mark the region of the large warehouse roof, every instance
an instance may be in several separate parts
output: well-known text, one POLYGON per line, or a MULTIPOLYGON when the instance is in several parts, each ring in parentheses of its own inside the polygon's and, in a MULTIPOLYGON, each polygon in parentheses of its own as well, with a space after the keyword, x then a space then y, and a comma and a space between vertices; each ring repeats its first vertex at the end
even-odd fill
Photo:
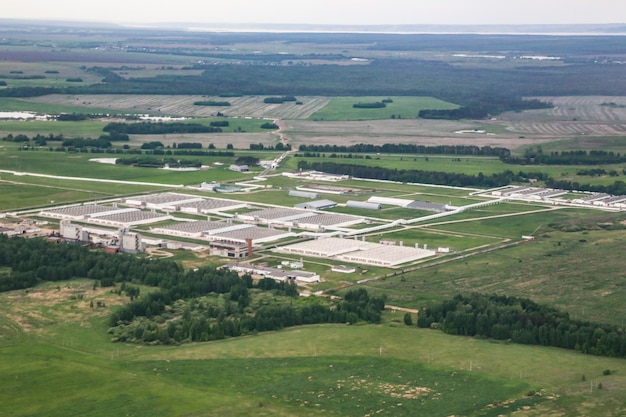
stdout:
POLYGON ((152 208, 168 207, 201 200, 203 199, 198 196, 175 193, 171 193, 163 193, 132 197, 125 200, 126 203, 132 205, 140 205, 152 208))
POLYGON ((85 205, 66 207, 55 209, 46 209, 42 211, 42 215, 46 215, 58 217, 73 217, 77 218, 82 217, 89 215, 100 213, 112 212, 118 210, 117 208, 110 206, 98 205, 92 204, 88 204, 90 205, 85 205))
POLYGON ((291 253, 305 256, 335 258, 351 262, 364 264, 386 266, 393 266, 435 255, 435 251, 428 250, 405 246, 386 245, 350 239, 334 238, 326 238, 303 242, 274 249, 276 251, 291 253))
POLYGON ((309 256, 320 257, 333 257, 344 253, 367 249, 372 247, 377 244, 352 239, 333 238, 325 238, 308 241, 278 248, 281 251, 309 256))
POLYGON ((203 199, 198 201, 184 203, 180 204, 180 208, 186 208, 197 209, 198 212, 206 212, 224 210, 235 209, 241 207, 245 207, 248 203, 238 201, 222 199, 203 199))
POLYGON ((249 227, 228 231, 220 231, 211 236, 222 239, 240 242, 244 242, 248 239, 252 239, 253 243, 258 243, 276 240, 296 235, 290 232, 270 228, 246 225, 249 227))
POLYGON ((282 222, 293 220, 295 220, 306 217, 314 216, 316 214, 309 211, 285 208, 271 208, 240 214, 239 217, 243 219, 252 219, 250 220, 258 219, 267 222, 271 221, 282 222))

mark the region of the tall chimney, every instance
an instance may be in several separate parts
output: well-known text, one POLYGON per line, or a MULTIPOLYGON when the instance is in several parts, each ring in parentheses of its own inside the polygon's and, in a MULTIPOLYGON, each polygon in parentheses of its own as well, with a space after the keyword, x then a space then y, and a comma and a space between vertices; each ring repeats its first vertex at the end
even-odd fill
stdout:
POLYGON ((247 245, 248 251, 248 257, 252 257, 253 256, 253 252, 252 239, 250 238, 246 238, 245 241, 247 245))

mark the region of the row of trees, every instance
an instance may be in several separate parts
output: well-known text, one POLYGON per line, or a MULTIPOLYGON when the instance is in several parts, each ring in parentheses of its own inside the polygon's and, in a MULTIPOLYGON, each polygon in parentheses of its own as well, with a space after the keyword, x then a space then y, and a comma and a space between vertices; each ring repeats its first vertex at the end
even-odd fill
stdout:
POLYGON ((577 181, 563 180, 557 180, 549 177, 545 182, 546 187, 558 189, 570 190, 587 191, 617 195, 626 195, 626 182, 619 180, 614 181, 612 184, 605 185, 599 184, 581 183, 577 181))
POLYGON ((268 97, 264 98, 263 102, 267 104, 281 104, 285 102, 293 102, 297 101, 296 97, 292 96, 281 96, 279 97, 268 97))
POLYGON ((271 150, 284 151, 292 149, 290 144, 284 144, 281 142, 277 142, 275 146, 267 145, 262 144, 264 143, 252 144, 252 142, 249 146, 249 150, 271 150))
POLYGON ((558 165, 588 165, 617 164, 626 162, 626 155, 622 155, 611 151, 595 150, 588 151, 584 150, 562 151, 555 151, 548 154, 544 153, 540 147, 531 147, 526 150, 523 156, 518 157, 514 157, 510 155, 502 155, 500 158, 503 162, 511 164, 558 165))
POLYGON ((382 153, 405 154, 432 154, 455 155, 492 156, 501 156, 510 155, 510 150, 506 148, 486 146, 479 147, 474 145, 442 145, 430 146, 414 144, 395 144, 389 143, 380 145, 362 143, 353 145, 332 145, 328 144, 322 145, 318 145, 312 144, 299 146, 299 151, 306 152, 322 152, 365 153, 382 153))
POLYGON ((192 123, 170 122, 166 123, 162 122, 145 122, 133 123, 113 122, 106 125, 102 130, 106 132, 115 132, 129 134, 162 134, 185 133, 217 133, 222 132, 221 128, 213 126, 209 126, 197 123, 192 123))
POLYGON ((472 294, 468 296, 458 295, 437 305, 421 309, 418 318, 418 327, 439 329, 449 334, 486 337, 501 340, 510 340, 515 343, 560 347, 590 354, 617 357, 626 357, 626 334, 623 329, 615 326, 585 322, 571 319, 568 314, 547 306, 538 304, 528 299, 495 295, 472 294))
POLYGON ((202 166, 202 162, 197 160, 189 160, 174 158, 156 158, 148 156, 135 156, 137 157, 125 158, 117 158, 115 164, 122 165, 155 168, 162 168, 167 165, 171 168, 198 168, 202 166))
POLYGON ((520 172, 516 174, 509 170, 499 173, 488 175, 480 173, 476 175, 433 171, 413 170, 402 170, 389 168, 336 163, 332 162, 309 162, 300 160, 297 167, 304 170, 315 170, 332 174, 349 175, 354 177, 412 183, 423 183, 465 187, 498 187, 530 178, 547 179, 547 175, 542 173, 530 173, 520 172))
MULTIPOLYGON (((163 149, 163 144, 157 141, 155 142, 147 142, 143 144, 141 148, 129 148, 127 144, 120 148, 70 147, 65 147, 61 146, 55 147, 47 147, 48 151, 55 152, 59 152, 76 151, 88 153, 103 153, 119 155, 124 155, 128 154, 135 155, 162 155, 197 156, 208 156, 231 157, 235 156, 232 145, 227 145, 227 148, 232 150, 210 150, 188 149, 163 149)), ((32 146, 20 148, 20 150, 40 150, 32 146)), ((209 145, 209 149, 215 149, 215 145, 209 145)))
POLYGON ((197 106, 213 106, 224 107, 231 106, 231 103, 227 101, 210 101, 204 100, 206 101, 195 101, 193 104, 197 106))

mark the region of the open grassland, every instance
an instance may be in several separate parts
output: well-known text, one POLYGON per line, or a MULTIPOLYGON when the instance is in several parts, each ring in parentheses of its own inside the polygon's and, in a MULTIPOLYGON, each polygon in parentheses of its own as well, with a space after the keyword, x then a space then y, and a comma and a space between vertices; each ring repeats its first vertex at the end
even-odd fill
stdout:
POLYGON ((110 307, 89 308, 90 301, 99 301, 112 307, 124 300, 106 289, 94 289, 89 280, 78 280, 30 290, 2 294, 0 306, 0 371, 5 377, 0 380, 0 396, 5 414, 15 416, 129 415, 180 416, 199 415, 260 416, 361 416, 369 414, 394 416, 434 415, 493 416, 514 414, 520 416, 616 416, 626 408, 626 368, 623 360, 588 356, 557 349, 514 345, 453 336, 400 324, 402 313, 388 313, 384 325, 316 325, 212 342, 163 347, 136 346, 109 343, 104 322, 110 307), (602 375, 605 369, 611 369, 612 375, 602 375))
POLYGON ((324 107, 317 111, 309 117, 310 120, 319 121, 367 120, 386 119, 412 119, 416 118, 420 110, 427 109, 455 109, 460 106, 431 97, 370 97, 335 97, 324 107), (386 106, 381 108, 354 108, 353 105, 361 103, 371 103, 380 102, 383 100, 392 100, 392 102, 386 103, 386 106))
POLYGON ((454 262, 436 264, 392 278, 388 278, 369 284, 370 288, 389 295, 389 303, 416 307, 463 292, 496 293, 530 298, 536 301, 554 305, 567 312, 574 318, 623 325, 626 315, 623 301, 626 295, 624 291, 623 262, 620 256, 626 241, 626 232, 622 230, 606 230, 607 220, 614 221, 619 214, 602 214, 580 211, 559 210, 521 216, 489 219, 439 225, 428 229, 463 234, 471 234, 515 239, 523 234, 534 234, 535 240, 497 251, 459 259, 454 262), (550 224, 563 224, 562 228, 556 229, 550 224), (581 227, 579 222, 585 222, 585 226, 581 227))
MULTIPOLYGON (((233 157, 220 157, 190 156, 186 158, 200 161, 207 165, 208 169, 193 171, 181 171, 114 165, 88 161, 93 158, 122 157, 124 155, 84 153, 73 153, 42 151, 17 151, 6 149, 0 152, 0 169, 22 172, 85 178, 119 180, 173 184, 197 185, 205 181, 243 180, 252 178, 253 174, 247 173, 238 173, 228 169, 229 165, 235 161, 240 154, 237 154, 233 157), (215 162, 222 164, 217 166, 215 162)), ((270 159, 278 154, 264 154, 270 159)), ((250 155, 249 152, 242 155, 250 155)))
MULTIPOLYGON (((51 133, 58 135, 63 135, 66 137, 89 137, 96 138, 104 134, 102 129, 106 126, 107 122, 99 120, 89 120, 78 122, 56 121, 46 121, 36 120, 22 121, 6 120, 0 122, 0 135, 4 137, 8 135, 24 134, 28 136, 33 136, 39 134, 45 136, 51 133)), ((61 142, 49 142, 48 146, 59 146, 61 142)))
MULTIPOLYGON (((144 142, 159 141, 165 146, 183 142, 199 142, 206 148, 210 144, 214 144, 218 148, 226 148, 226 144, 231 144, 236 148, 249 148, 249 144, 263 143, 267 145, 275 146, 278 140, 273 130, 264 129, 260 126, 268 121, 259 119, 206 117, 184 120, 183 123, 200 123, 208 126, 211 122, 220 121, 227 121, 230 125, 222 128, 221 133, 184 133, 151 135, 137 134, 130 135, 131 141, 113 144, 119 146, 126 144, 133 146, 141 146, 144 142)), ((46 136, 50 133, 61 134, 67 137, 84 137, 97 138, 108 133, 102 129, 113 120, 106 118, 100 118, 83 121, 29 120, 0 120, 0 136, 23 134, 31 136, 38 134, 46 136)), ((40 112, 47 110, 54 114, 72 112, 76 112, 74 108, 52 108, 46 109, 46 105, 38 105, 33 108, 23 105, 26 110, 40 112)), ((21 103, 13 105, 8 107, 22 107, 21 103)), ((49 146, 55 146, 54 142, 50 142, 49 146)))
POLYGON ((23 209, 45 205, 49 205, 52 202, 59 204, 66 202, 73 202, 83 200, 87 200, 95 196, 104 197, 107 195, 98 194, 88 191, 81 191, 67 187, 69 188, 50 186, 25 184, 23 183, 8 182, 3 178, 0 182, 0 195, 2 195, 2 199, 0 199, 0 211, 16 210, 23 209))
MULTIPOLYGON (((29 111, 42 114, 75 113, 85 113, 86 111, 84 106, 79 102, 66 105, 62 105, 58 103, 45 103, 33 101, 25 98, 12 98, 0 97, 0 109, 3 111, 29 111)), ((101 113, 105 114, 110 112, 110 109, 105 109, 91 108, 88 113, 101 113)))

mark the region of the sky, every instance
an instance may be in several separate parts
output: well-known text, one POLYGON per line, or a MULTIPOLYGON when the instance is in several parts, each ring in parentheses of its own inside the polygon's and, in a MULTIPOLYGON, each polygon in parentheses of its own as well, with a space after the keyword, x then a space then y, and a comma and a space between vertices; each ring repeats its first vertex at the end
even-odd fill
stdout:
POLYGON ((266 23, 357 25, 432 24, 472 25, 478 24, 583 24, 626 23, 626 0, 620 0, 203 0, 108 0, 104 2, 95 2, 84 0, 30 0, 26 2, 8 1, 3 5, 0 17, 4 18, 94 21, 117 23, 152 23, 177 22, 200 23, 266 23))

